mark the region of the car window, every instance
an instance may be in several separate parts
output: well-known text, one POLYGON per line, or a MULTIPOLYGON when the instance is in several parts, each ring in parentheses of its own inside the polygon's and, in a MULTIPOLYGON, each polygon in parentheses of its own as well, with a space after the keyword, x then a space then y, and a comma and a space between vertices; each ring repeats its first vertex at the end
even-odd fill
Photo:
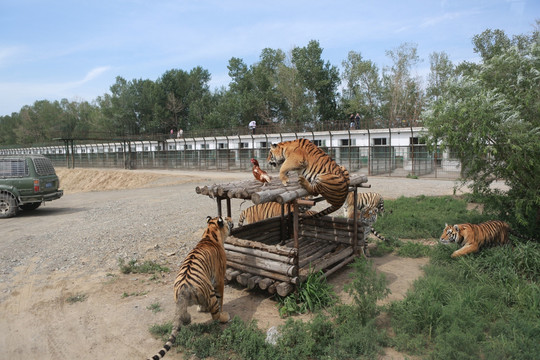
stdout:
POLYGON ((55 171, 52 162, 47 158, 34 158, 33 160, 37 174, 40 175, 55 175, 55 171))
POLYGON ((0 177, 24 177, 29 175, 28 168, 26 162, 22 159, 0 159, 0 177))

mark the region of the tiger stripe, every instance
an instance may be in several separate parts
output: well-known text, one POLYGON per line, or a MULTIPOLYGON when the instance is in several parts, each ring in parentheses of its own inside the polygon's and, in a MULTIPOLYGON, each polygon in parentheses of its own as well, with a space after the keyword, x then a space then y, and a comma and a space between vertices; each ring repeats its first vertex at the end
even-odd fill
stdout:
POLYGON ((227 322, 230 318, 228 313, 222 311, 223 303, 224 281, 226 266, 226 258, 224 246, 224 242, 232 227, 232 219, 219 217, 213 218, 207 217, 208 226, 199 242, 188 254, 181 265, 174 283, 174 294, 176 305, 176 314, 171 334, 161 350, 149 359, 156 360, 163 358, 172 346, 182 325, 188 325, 191 321, 191 316, 187 310, 190 305, 198 304, 200 309, 210 312, 214 321, 227 322))

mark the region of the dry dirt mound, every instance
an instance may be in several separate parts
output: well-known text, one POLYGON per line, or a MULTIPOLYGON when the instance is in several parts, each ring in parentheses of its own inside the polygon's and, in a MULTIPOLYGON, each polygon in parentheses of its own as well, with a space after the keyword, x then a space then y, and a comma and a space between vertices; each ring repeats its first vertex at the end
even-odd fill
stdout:
POLYGON ((128 170, 110 169, 75 169, 57 168, 56 171, 60 179, 61 187, 66 194, 71 193, 97 191, 102 191, 139 188, 145 187, 173 185, 188 182, 195 177, 187 175, 181 176, 169 173, 157 172, 147 172, 128 170))

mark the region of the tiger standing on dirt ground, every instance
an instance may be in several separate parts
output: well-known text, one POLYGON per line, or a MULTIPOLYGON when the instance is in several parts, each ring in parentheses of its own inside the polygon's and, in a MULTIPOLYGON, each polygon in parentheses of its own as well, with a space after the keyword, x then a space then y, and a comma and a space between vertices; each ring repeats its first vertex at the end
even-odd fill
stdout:
POLYGON ((187 255, 180 268, 174 284, 174 293, 176 305, 176 312, 171 335, 161 350, 149 359, 156 360, 163 358, 170 349, 175 340, 181 326, 190 324, 191 316, 187 310, 189 305, 199 304, 199 311, 206 311, 210 312, 213 320, 218 320, 222 323, 227 323, 230 319, 229 313, 223 311, 224 280, 226 267, 226 256, 224 246, 224 242, 233 227, 232 219, 219 217, 212 218, 208 215, 207 220, 208 225, 200 241, 187 255))
POLYGON ((350 182, 349 173, 345 167, 339 165, 327 154, 321 149, 307 139, 302 138, 296 140, 283 142, 276 144, 272 144, 269 153, 267 160, 269 164, 275 167, 281 165, 279 177, 285 187, 287 186, 289 179, 287 175, 288 171, 297 171, 299 175, 299 184, 311 195, 316 196, 320 194, 331 206, 315 214, 311 217, 317 218, 331 213, 339 209, 344 203, 346 199, 350 182))
POLYGON ((505 222, 497 220, 493 220, 478 224, 465 223, 463 224, 450 225, 446 224, 440 239, 440 243, 447 244, 454 242, 458 244, 460 248, 452 253, 451 257, 454 258, 468 254, 477 252, 485 247, 494 246, 498 246, 510 244, 509 234, 510 230, 509 225, 505 222))

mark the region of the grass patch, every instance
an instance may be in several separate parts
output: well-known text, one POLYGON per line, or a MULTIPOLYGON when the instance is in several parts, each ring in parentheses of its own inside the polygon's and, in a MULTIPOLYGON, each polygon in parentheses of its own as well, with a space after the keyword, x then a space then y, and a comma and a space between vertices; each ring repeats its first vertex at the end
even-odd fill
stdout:
POLYGON ((156 313, 162 311, 161 305, 158 303, 153 303, 146 308, 154 313, 156 313))
POLYGON ((137 263, 137 260, 132 259, 126 263, 124 259, 118 258, 118 263, 120 270, 123 274, 137 273, 152 274, 157 274, 163 272, 170 272, 169 268, 158 264, 152 261, 145 261, 141 264, 137 263))
POLYGON ((414 239, 439 238, 446 223, 451 224, 469 222, 475 223, 485 221, 490 218, 474 210, 473 211, 467 210, 467 202, 463 199, 449 196, 435 197, 419 196, 410 198, 402 197, 395 200, 385 200, 385 212, 383 216, 379 216, 373 227, 386 238, 392 237, 402 239, 414 239))
POLYGON ((86 294, 77 294, 75 295, 69 296, 66 300, 67 303, 71 304, 85 301, 88 297, 88 295, 86 294))
POLYGON ((426 276, 416 281, 412 289, 404 300, 392 303, 389 307, 393 328, 396 335, 391 341, 397 349, 415 354, 427 355, 434 359, 468 359, 489 358, 506 359, 510 358, 533 359, 540 353, 540 345, 537 340, 540 335, 540 287, 537 281, 538 268, 534 267, 540 256, 540 245, 528 243, 517 243, 513 250, 509 247, 499 247, 486 249, 477 254, 454 259, 449 258, 455 247, 440 245, 434 247, 430 264, 424 268, 426 276))
POLYGON ((413 258, 426 257, 430 255, 432 248, 431 246, 409 241, 403 243, 400 247, 398 247, 396 252, 398 256, 405 257, 413 258))
POLYGON ((133 296, 143 296, 147 294, 149 292, 134 292, 130 293, 124 292, 121 296, 121 298, 125 298, 133 296))
MULTIPOLYGON (((182 351, 187 359, 194 355, 199 358, 228 359, 252 359, 256 360, 277 359, 290 360, 362 358, 375 358, 387 344, 387 339, 384 333, 376 328, 374 318, 379 311, 376 300, 387 295, 384 278, 377 274, 371 263, 359 258, 352 266, 351 283, 347 290, 355 300, 353 305, 339 304, 320 279, 319 273, 313 273, 304 283, 304 288, 323 289, 322 291, 331 295, 332 305, 327 306, 328 314, 317 312, 313 320, 305 322, 289 317, 284 325, 279 327, 275 345, 266 342, 266 333, 258 328, 255 321, 246 323, 237 317, 224 326, 216 322, 189 325, 181 328, 175 343, 178 351, 182 351)), ((162 325, 155 325, 150 328, 151 333, 166 340, 173 326, 169 323, 162 325)), ((310 297, 314 296, 312 290, 308 290, 310 297)))
POLYGON ((288 316, 294 314, 302 314, 308 312, 312 312, 326 307, 334 303, 336 299, 336 295, 332 288, 327 282, 322 272, 310 273, 305 281, 301 282, 298 287, 297 292, 294 292, 285 297, 281 297, 277 296, 278 302, 278 307, 280 316, 288 316))

